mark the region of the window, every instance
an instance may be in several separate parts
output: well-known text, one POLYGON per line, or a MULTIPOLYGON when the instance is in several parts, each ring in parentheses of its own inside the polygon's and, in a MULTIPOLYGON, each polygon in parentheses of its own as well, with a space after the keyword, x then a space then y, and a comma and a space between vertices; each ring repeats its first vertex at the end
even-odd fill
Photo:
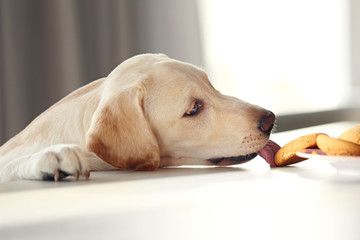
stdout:
POLYGON ((274 111, 277 115, 328 110, 340 108, 348 101, 348 97, 351 90, 350 67, 350 52, 348 2, 341 0, 296 0, 292 1, 282 0, 211 0, 198 0, 200 13, 200 21, 203 29, 202 38, 204 48, 205 68, 209 74, 213 85, 222 92, 262 106, 274 111))

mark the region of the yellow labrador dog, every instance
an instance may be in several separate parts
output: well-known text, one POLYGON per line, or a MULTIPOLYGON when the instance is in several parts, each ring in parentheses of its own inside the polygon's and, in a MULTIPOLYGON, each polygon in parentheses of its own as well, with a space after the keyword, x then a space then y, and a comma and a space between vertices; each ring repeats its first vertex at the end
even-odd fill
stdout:
POLYGON ((143 170, 152 170, 166 166, 195 164, 210 165, 225 165, 238 164, 249 160, 260 154, 270 165, 274 166, 273 156, 279 146, 268 140, 275 120, 274 113, 235 98, 223 95, 212 87, 205 72, 195 66, 172 59, 160 54, 146 54, 136 56, 125 61, 116 68, 105 78, 93 82, 71 93, 40 115, 21 132, 6 143, 0 149, 0 181, 10 181, 19 179, 60 180, 72 174, 76 180, 81 176, 88 178, 91 170, 127 169, 143 170))

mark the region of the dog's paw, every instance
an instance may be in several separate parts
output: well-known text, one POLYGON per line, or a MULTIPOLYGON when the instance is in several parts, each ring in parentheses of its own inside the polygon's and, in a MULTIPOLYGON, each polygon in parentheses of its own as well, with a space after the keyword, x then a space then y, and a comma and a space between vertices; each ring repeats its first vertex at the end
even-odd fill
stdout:
POLYGON ((88 161, 89 158, 96 158, 96 155, 77 145, 69 144, 59 144, 57 145, 53 145, 33 155, 32 158, 35 162, 33 166, 33 170, 35 174, 35 179, 51 180, 58 181, 68 176, 74 176, 77 181, 81 175, 82 176, 89 180, 90 172, 88 161))

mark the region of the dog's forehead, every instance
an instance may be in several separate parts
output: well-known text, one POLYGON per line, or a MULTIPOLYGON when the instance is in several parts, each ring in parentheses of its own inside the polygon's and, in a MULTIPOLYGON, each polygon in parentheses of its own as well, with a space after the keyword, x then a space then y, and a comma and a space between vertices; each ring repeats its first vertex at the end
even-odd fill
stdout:
POLYGON ((156 109, 160 108, 165 111, 168 108, 177 108, 188 107, 188 106, 193 98, 207 99, 209 95, 213 95, 215 91, 209 81, 206 73, 202 70, 190 64, 183 63, 178 61, 174 61, 168 60, 154 65, 151 71, 151 76, 145 84, 148 93, 146 97, 146 102, 154 104, 153 108, 156 109))
POLYGON ((157 65, 157 78, 159 81, 174 82, 175 85, 181 82, 186 83, 192 84, 205 85, 212 87, 207 75, 203 70, 191 64, 186 63, 171 59, 167 60, 169 61, 164 61, 157 65))

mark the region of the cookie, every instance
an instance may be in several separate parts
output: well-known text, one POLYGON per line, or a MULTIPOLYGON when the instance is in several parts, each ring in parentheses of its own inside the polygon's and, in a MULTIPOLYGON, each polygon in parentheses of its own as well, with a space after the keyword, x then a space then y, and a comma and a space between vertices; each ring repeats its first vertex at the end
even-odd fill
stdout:
POLYGON ((355 143, 360 144, 360 124, 358 125, 353 127, 349 129, 342 133, 339 137, 339 139, 349 141, 355 143))
POLYGON ((275 162, 276 166, 283 166, 292 164, 300 162, 307 159, 308 158, 303 158, 296 155, 296 152, 307 148, 312 148, 317 146, 316 144, 316 140, 319 135, 325 135, 322 133, 314 133, 312 134, 306 135, 298 138, 292 141, 285 145, 276 153, 275 158, 275 162))
POLYGON ((360 156, 360 144, 340 139, 330 137, 326 135, 319 135, 316 141, 319 148, 328 155, 337 156, 360 156))

